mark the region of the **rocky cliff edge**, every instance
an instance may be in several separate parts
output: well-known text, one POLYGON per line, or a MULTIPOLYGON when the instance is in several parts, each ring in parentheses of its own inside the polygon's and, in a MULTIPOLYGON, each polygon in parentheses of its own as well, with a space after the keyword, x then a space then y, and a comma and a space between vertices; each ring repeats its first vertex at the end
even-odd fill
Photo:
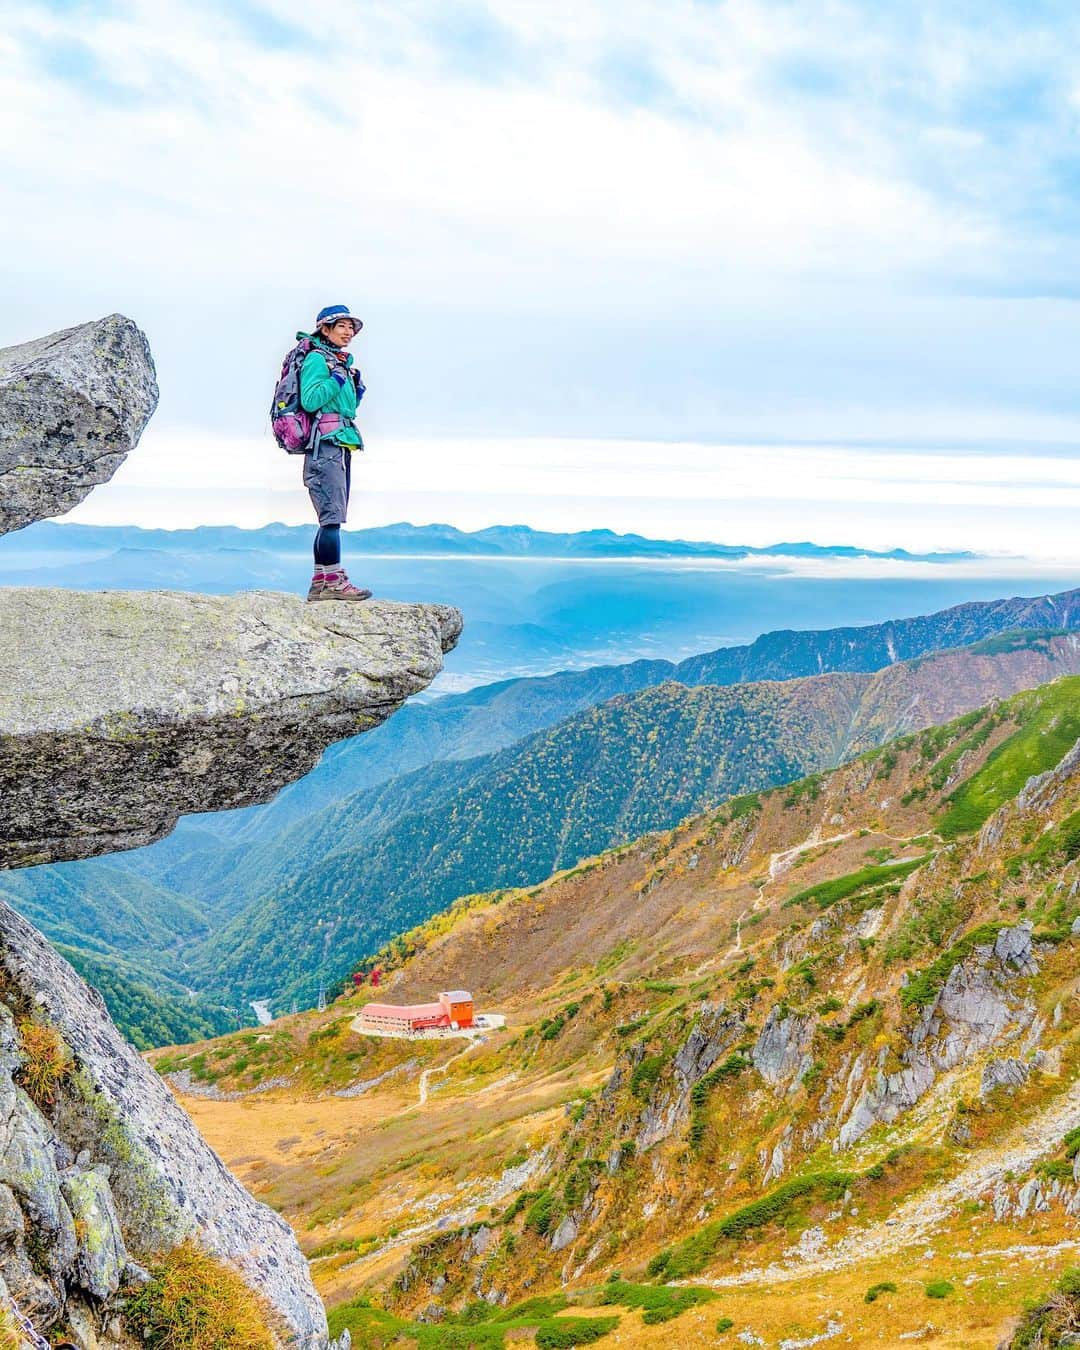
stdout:
POLYGON ((462 628, 460 614, 447 606, 330 602, 310 606, 295 597, 263 591, 220 597, 168 592, 80 592, 28 589, 0 589, 0 867, 17 867, 86 857, 141 846, 169 832, 179 815, 260 803, 311 769, 328 744, 374 727, 432 681, 462 628))

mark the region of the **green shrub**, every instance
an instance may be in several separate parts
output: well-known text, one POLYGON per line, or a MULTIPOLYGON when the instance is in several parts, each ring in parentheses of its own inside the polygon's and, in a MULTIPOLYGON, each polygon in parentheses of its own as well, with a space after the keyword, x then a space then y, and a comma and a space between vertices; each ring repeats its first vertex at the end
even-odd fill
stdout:
POLYGON ((651 1014, 647 1014, 628 1023, 620 1024, 615 1027, 615 1032, 618 1037, 625 1039, 632 1035, 646 1024, 650 1019, 651 1014))
POLYGON ((559 1210, 556 1197, 550 1190, 543 1190, 529 1209, 524 1222, 525 1228, 543 1237, 556 1225, 559 1217, 559 1210))
POLYGON ((538 1192, 525 1190, 518 1193, 502 1214, 500 1220, 504 1225, 513 1221, 529 1203, 537 1198, 538 1192))
POLYGON ((699 1272, 707 1263, 722 1240, 741 1238, 785 1216, 799 1199, 814 1195, 828 1202, 838 1199, 855 1178, 852 1173, 831 1171, 793 1178, 766 1195, 741 1207, 722 1219, 711 1221, 685 1240, 656 1254, 649 1263, 646 1273, 652 1278, 676 1279, 699 1272))
POLYGON ((926 1285, 925 1292, 927 1297, 933 1299, 944 1299, 954 1292, 954 1285, 946 1280, 942 1279, 933 1281, 926 1285))
POLYGON ((506 1309, 496 1311, 493 1320, 498 1323, 527 1321, 528 1319, 549 1320, 568 1306, 568 1300, 565 1294, 558 1294, 536 1296, 506 1309))
POLYGON ((886 1281, 872 1285, 868 1288, 864 1296, 864 1301, 869 1304, 875 1302, 883 1293, 893 1293, 897 1292, 897 1287, 895 1283, 886 1281))
POLYGON ((885 866, 867 866, 855 872, 814 885, 799 892, 784 902, 784 908, 813 903, 820 909, 825 909, 836 903, 870 887, 903 879, 925 863, 933 855, 929 854, 893 865, 885 866))
POLYGON ((732 1318, 728 1317, 723 1317, 718 1320, 715 1329, 718 1334, 724 1334, 735 1326, 732 1318))
POLYGON ((751 1065, 752 1061, 746 1056, 738 1052, 733 1052, 720 1064, 716 1066, 695 1083, 690 1093, 691 1111, 691 1119, 688 1137, 691 1148, 696 1151, 703 1142, 707 1126, 707 1121, 704 1110, 709 1093, 724 1080, 738 1076, 751 1065))
POLYGON ((581 1204, 591 1189, 594 1176, 603 1169, 603 1163, 594 1159, 583 1159, 575 1164, 571 1170, 564 1185, 563 1198, 567 1209, 573 1210, 581 1204))
POLYGON ((849 1030, 860 1022, 868 1019, 876 1014, 881 1006, 880 1002, 873 998, 856 1006, 848 1018, 845 1027, 849 1030))
POLYGON ((536 1333, 535 1344, 541 1350, 566 1350, 595 1343, 614 1330, 619 1324, 619 1317, 588 1319, 570 1318, 548 1321, 541 1324, 536 1333))
POLYGON ((621 1280, 609 1280, 601 1292, 600 1302, 605 1305, 618 1305, 631 1310, 642 1309, 642 1322, 650 1325, 663 1323, 674 1319, 690 1308, 713 1300, 719 1296, 713 1290, 700 1288, 632 1284, 621 1280))
POLYGON ((755 793, 749 793, 730 799, 718 815, 717 820, 718 824, 729 824, 749 814, 760 811, 762 806, 760 796, 755 793))
POLYGON ((1076 1331, 1080 1331, 1080 1269, 1073 1268, 1063 1273, 1053 1293, 1038 1306, 1028 1310, 1008 1345, 1010 1350, 1046 1350, 1073 1343, 1076 1331))
POLYGON ((470 1303, 453 1318, 454 1322, 461 1325, 474 1326, 491 1321, 496 1311, 495 1307, 481 1298, 470 1303))
POLYGON ((1080 1268, 1073 1267, 1064 1272, 1058 1282, 1057 1288, 1059 1293, 1072 1298, 1080 1298, 1080 1268))
POLYGON ((659 1078, 667 1061, 667 1056, 661 1053, 645 1057, 634 1069, 630 1081, 630 1089, 634 1096, 642 1100, 647 1100, 659 1078))

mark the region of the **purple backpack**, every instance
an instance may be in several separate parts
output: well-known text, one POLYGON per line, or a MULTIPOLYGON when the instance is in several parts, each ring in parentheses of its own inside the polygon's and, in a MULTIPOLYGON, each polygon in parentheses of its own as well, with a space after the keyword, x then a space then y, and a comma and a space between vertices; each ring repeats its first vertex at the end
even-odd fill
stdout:
POLYGON ((311 449, 316 430, 316 418, 302 407, 300 397, 300 371, 304 360, 313 348, 313 341, 305 338, 286 354, 283 362, 280 377, 275 389, 270 412, 272 430, 278 446, 290 454, 302 454, 311 449))

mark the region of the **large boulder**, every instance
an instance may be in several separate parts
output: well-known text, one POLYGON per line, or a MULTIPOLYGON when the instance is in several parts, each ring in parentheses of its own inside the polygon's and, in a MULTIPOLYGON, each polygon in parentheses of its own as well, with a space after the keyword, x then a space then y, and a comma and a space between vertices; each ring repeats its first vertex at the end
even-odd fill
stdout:
POLYGON ((0 349, 0 535, 72 509, 96 486, 109 480, 137 443, 158 402, 158 388, 148 342, 139 328, 123 315, 116 314, 19 345, 0 349))
POLYGON ((169 832, 180 815, 261 803, 312 768, 327 745, 381 723, 434 678, 462 629, 459 612, 446 606, 331 602, 310 605, 285 594, 257 591, 226 597, 167 592, 80 592, 38 589, 0 589, 0 868, 74 859, 145 845, 169 832))

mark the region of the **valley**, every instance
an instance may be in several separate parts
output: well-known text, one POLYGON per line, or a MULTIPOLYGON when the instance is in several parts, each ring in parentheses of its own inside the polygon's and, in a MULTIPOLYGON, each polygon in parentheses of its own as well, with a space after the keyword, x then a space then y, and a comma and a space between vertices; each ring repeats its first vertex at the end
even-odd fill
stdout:
POLYGON ((724 648, 677 664, 648 662, 513 681, 405 709, 382 728, 332 750, 316 771, 263 809, 188 819, 171 837, 149 848, 104 859, 8 873, 0 881, 0 893, 33 919, 87 973, 95 971, 122 1026, 142 1047, 251 1023, 253 1001, 268 1001, 275 1010, 307 1006, 382 943, 468 892, 535 883, 591 854, 678 820, 734 793, 756 790, 831 767, 864 748, 1078 668, 1080 657, 1070 630, 1080 624, 1076 591, 1053 596, 966 604, 935 614, 860 628, 766 634, 746 648, 724 648))
POLYGON ((319 1012, 153 1057, 210 1140, 245 1184, 285 1215, 300 1237, 336 1329, 349 1326, 356 1344, 489 1345, 573 1333, 560 1323, 606 1319, 605 1345, 813 1344, 998 1346, 1023 1309, 1079 1261, 1080 1209, 1076 1162, 1080 912, 1080 678, 1066 677, 869 750, 835 770, 727 802, 606 851, 534 886, 469 897, 392 942, 375 958, 386 974, 377 996, 364 987, 319 1012), (453 1043, 371 1040, 350 1030, 356 1009, 372 996, 408 1003, 447 987, 469 987, 481 1005, 507 1014, 507 1026, 465 1057, 453 1043))

